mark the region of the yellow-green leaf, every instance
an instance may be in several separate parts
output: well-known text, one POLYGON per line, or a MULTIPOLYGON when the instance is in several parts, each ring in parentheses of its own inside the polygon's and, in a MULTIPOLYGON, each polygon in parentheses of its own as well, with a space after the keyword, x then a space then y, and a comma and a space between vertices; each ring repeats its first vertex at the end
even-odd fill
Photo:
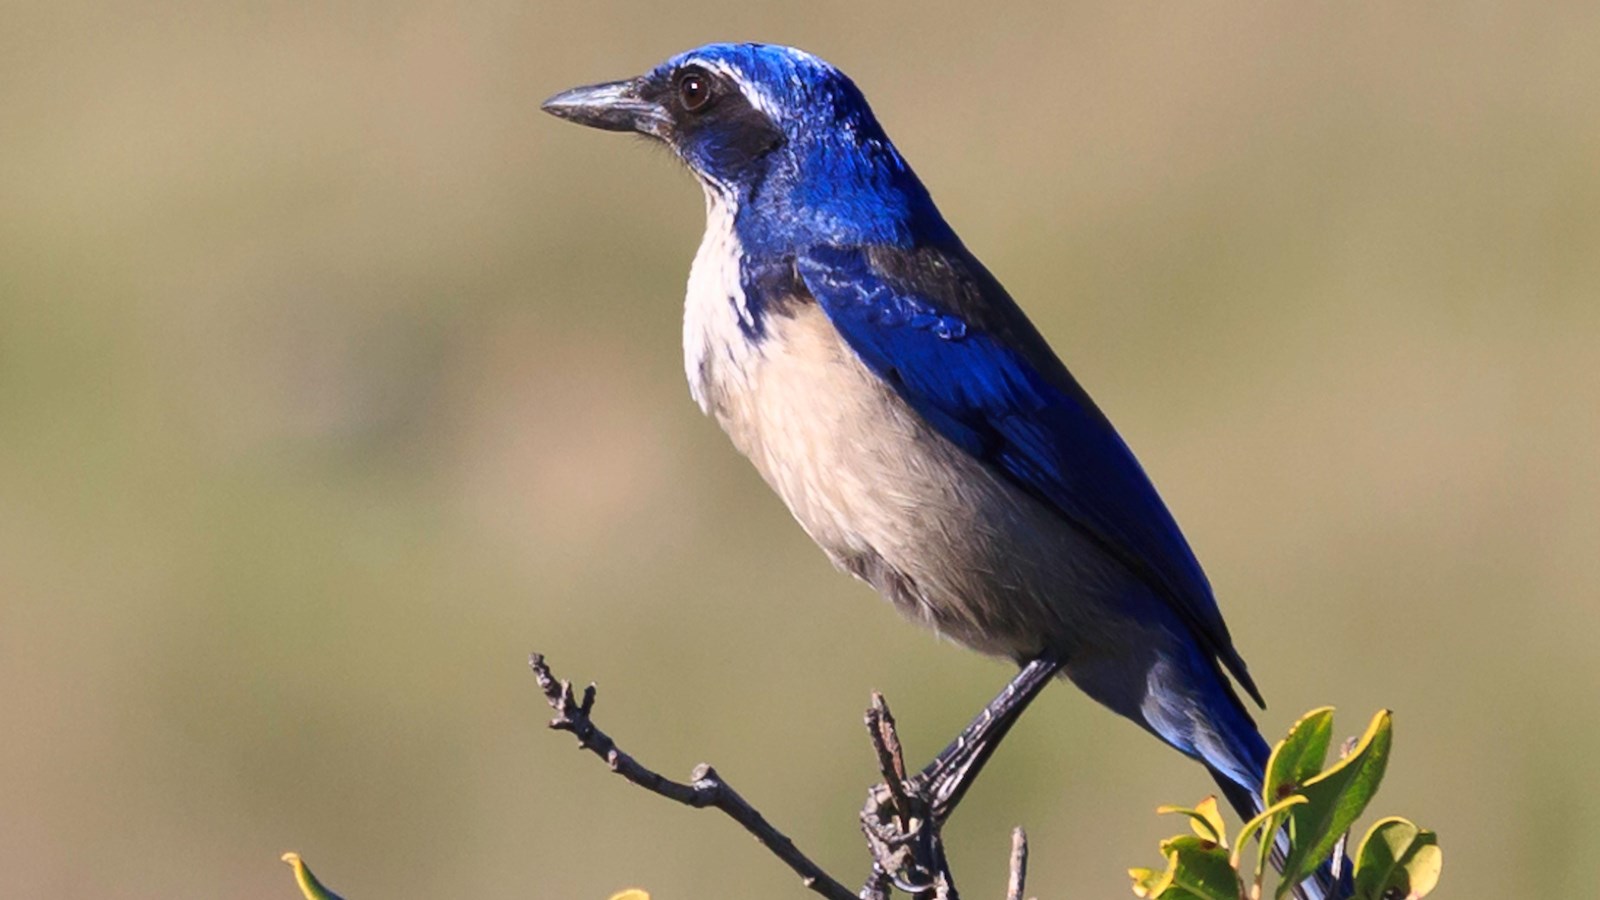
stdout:
POLYGON ((1293 725, 1285 738, 1275 746, 1270 756, 1264 776, 1262 797, 1265 804, 1270 805, 1297 791, 1299 786, 1321 772, 1331 742, 1333 707, 1322 707, 1308 712, 1293 725))
POLYGON ((1442 867, 1442 853, 1435 834, 1399 817, 1381 819, 1370 828, 1356 852, 1355 900, 1392 900, 1398 898, 1417 900, 1427 895, 1437 885, 1442 867))
POLYGON ((1291 807, 1308 802, 1304 795, 1294 794, 1268 807, 1244 825, 1239 832, 1230 859, 1231 864, 1237 868, 1244 850, 1249 841, 1257 836, 1257 832, 1263 832, 1259 838, 1269 846, 1279 827, 1281 816, 1291 807))
POLYGON ((340 896, 331 891, 320 882, 305 863, 299 854, 291 851, 282 855, 281 860, 290 865, 294 872, 296 880, 305 900, 343 900, 340 896))
POLYGON ((1180 814, 1189 817, 1191 828, 1197 836, 1227 848, 1226 826, 1221 816, 1215 795, 1204 798, 1194 809, 1175 806, 1162 806, 1157 808, 1157 814, 1180 814))
POLYGON ((1294 843, 1286 860, 1277 896, 1281 898, 1311 874, 1330 854, 1341 837, 1361 814, 1377 789, 1385 771, 1392 740, 1392 725, 1390 711, 1384 710, 1375 715, 1365 734, 1348 756, 1321 774, 1305 782, 1299 790, 1309 802, 1292 807, 1289 813, 1294 843))
POLYGON ((1147 868, 1129 868, 1128 873, 1133 881, 1132 890, 1137 897, 1144 898, 1150 898, 1159 897, 1166 885, 1170 883, 1170 866, 1169 869, 1161 872, 1147 868))
POLYGON ((1190 835, 1179 835, 1159 843, 1160 852, 1167 861, 1166 868, 1160 872, 1144 868, 1130 869, 1129 874, 1134 879, 1133 890, 1136 895, 1154 900, 1195 900, 1194 894, 1174 883, 1179 865, 1177 849, 1188 846, 1204 847, 1209 845, 1203 839, 1190 835))
POLYGON ((649 895, 645 890, 635 888, 628 889, 613 895, 609 900, 651 900, 649 895))
POLYGON ((1203 900, 1239 900, 1241 889, 1238 874, 1230 863, 1227 851, 1215 842, 1191 836, 1179 836, 1163 843, 1163 852, 1167 854, 1171 873, 1171 887, 1158 896, 1163 900, 1194 897, 1203 900))

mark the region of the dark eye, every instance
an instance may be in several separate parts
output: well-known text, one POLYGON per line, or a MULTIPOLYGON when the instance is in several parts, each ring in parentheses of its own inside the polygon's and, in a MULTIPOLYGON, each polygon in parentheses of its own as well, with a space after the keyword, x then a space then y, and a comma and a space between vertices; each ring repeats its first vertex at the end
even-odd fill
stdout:
POLYGON ((690 67, 681 72, 677 79, 677 88, 680 101, 687 112, 699 112, 709 104, 713 96, 711 78, 705 71, 696 67, 690 67))

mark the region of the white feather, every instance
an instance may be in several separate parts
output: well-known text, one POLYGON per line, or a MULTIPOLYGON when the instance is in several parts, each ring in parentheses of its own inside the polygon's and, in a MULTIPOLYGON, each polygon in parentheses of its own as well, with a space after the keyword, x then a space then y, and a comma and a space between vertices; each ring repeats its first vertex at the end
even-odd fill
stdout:
MULTIPOLYGON (((767 85, 749 80, 744 72, 722 59, 710 58, 690 58, 685 64, 694 64, 718 72, 736 84, 752 106, 764 113, 775 122, 783 121, 786 112, 783 98, 774 95, 771 88, 767 85)), ((779 53, 789 57, 799 64, 817 68, 832 69, 827 63, 809 54, 794 48, 782 47, 769 47, 767 51, 779 53)))
POLYGON ((711 412, 715 395, 721 390, 737 390, 747 383, 751 359, 761 352, 748 338, 745 330, 754 326, 754 318, 749 309, 740 276, 741 245, 733 227, 736 210, 733 199, 709 182, 704 182, 708 225, 691 267, 686 294, 683 337, 686 373, 692 396, 705 412, 711 412))

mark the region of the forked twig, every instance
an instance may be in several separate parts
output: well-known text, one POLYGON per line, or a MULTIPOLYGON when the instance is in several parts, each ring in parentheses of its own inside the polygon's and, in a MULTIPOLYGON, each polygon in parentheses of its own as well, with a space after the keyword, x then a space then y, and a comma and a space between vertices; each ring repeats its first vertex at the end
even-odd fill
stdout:
MULTIPOLYGON (((688 784, 668 778, 636 761, 592 722, 596 685, 587 685, 579 698, 568 681, 555 679, 542 654, 531 654, 529 664, 549 705, 557 713, 548 726, 574 734, 581 748, 604 760, 610 769, 639 787, 687 806, 718 809, 739 824, 795 872, 808 889, 831 900, 886 900, 895 887, 923 900, 959 900, 942 842, 941 828, 1017 716, 1051 673, 1037 663, 1025 668, 972 724, 923 771, 909 776, 892 713, 882 695, 875 693, 865 719, 884 781, 871 789, 860 819, 873 861, 870 877, 858 895, 811 860, 707 764, 697 765, 688 784)), ((1021 828, 1013 833, 1008 900, 1020 900, 1025 879, 1027 847, 1021 828)))
MULTIPOLYGON (((874 861, 874 875, 921 900, 960 900, 942 844, 941 822, 934 817, 928 792, 912 790, 895 721, 884 697, 875 691, 865 719, 884 781, 870 790, 860 818, 874 861)), ((868 897, 872 883, 861 894, 868 897)))
POLYGON ((529 664, 549 704, 558 714, 549 724, 551 728, 570 732, 577 738, 580 746, 604 760, 612 770, 634 784, 661 796, 695 808, 714 807, 733 819, 795 872, 807 888, 831 900, 858 900, 856 895, 801 852, 791 839, 778 830, 708 765, 702 763, 691 773, 691 783, 677 782, 649 769, 618 748, 610 737, 594 725, 591 715, 597 689, 592 683, 584 689, 581 702, 575 698, 570 682, 555 679, 541 654, 530 655, 529 664))

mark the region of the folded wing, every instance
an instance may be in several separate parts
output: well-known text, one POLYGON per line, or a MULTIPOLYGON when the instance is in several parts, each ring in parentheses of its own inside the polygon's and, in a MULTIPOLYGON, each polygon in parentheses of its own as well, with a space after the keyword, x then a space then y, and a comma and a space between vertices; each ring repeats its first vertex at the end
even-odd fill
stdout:
POLYGON ((855 353, 946 438, 1052 508, 1149 586, 1189 625, 1200 644, 1220 661, 1259 704, 1262 699, 1232 641, 1205 576, 1178 527, 1127 446, 998 283, 964 248, 814 247, 794 259, 795 272, 855 353))

